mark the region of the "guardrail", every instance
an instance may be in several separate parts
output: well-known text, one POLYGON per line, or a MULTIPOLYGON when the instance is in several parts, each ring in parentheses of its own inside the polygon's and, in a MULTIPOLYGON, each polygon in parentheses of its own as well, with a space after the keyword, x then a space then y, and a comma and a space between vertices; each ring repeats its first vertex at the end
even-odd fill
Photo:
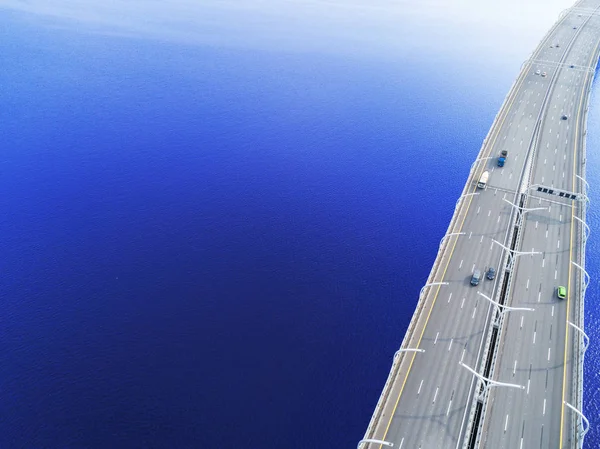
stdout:
MULTIPOLYGON (((585 285, 586 251, 587 235, 585 227, 588 202, 584 200, 579 208, 580 218, 581 222, 578 222, 579 231, 578 236, 578 246, 579 248, 577 262, 583 269, 580 272, 577 283, 578 297, 580 300, 575 302, 575 315, 574 320, 579 328, 585 329, 585 285)), ((576 408, 583 411, 584 380, 583 376, 584 370, 584 353, 585 343, 583 335, 577 331, 577 339, 574 339, 574 345, 573 358, 576 369, 573 378, 572 390, 574 395, 574 401, 576 408)), ((591 93, 592 77, 589 82, 589 87, 585 102, 585 109, 583 123, 585 124, 582 138, 582 152, 580 160, 581 173, 579 182, 580 188, 584 193, 584 198, 587 198, 586 168, 587 152, 587 118, 589 107, 589 100, 591 93)), ((574 415, 572 419, 571 424, 576 440, 576 449, 583 449, 583 439, 579 437, 579 432, 577 432, 579 416, 574 415)), ((596 57, 596 67, 598 63, 598 54, 596 57)))

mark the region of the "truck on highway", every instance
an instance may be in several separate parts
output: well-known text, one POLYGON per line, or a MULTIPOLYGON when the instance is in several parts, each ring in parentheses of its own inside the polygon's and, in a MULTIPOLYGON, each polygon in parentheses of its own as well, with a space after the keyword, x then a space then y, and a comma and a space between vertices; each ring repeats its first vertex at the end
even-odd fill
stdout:
POLYGON ((497 163, 497 164, 499 167, 503 167, 506 161, 506 159, 508 155, 508 151, 506 150, 502 150, 498 158, 497 163))
POLYGON ((483 189, 486 187, 488 180, 489 176, 489 172, 488 171, 484 171, 480 177, 478 182, 477 184, 477 188, 482 189, 483 189))

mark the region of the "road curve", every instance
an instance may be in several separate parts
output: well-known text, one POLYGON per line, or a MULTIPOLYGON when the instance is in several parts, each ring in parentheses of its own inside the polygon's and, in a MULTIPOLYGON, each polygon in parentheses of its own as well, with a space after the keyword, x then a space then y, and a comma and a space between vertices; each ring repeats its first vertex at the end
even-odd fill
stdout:
MULTIPOLYGON (((583 336, 576 328, 582 326, 585 273, 585 215, 587 202, 585 176, 585 135, 587 105, 600 49, 600 0, 581 0, 564 12, 523 66, 476 158, 422 295, 364 438, 391 443, 396 448, 564 448, 581 447, 580 416, 564 402, 581 411, 581 351, 583 336), (493 281, 484 277, 476 287, 469 282, 475 269, 484 271, 493 266, 498 274, 493 281), (477 182, 483 171, 489 171, 489 181, 484 189, 477 188, 477 182), (496 160, 503 149, 509 151, 505 166, 499 167, 496 160), (559 299, 555 291, 559 285, 567 287, 567 299, 559 299)), ((384 443, 364 442, 362 448, 381 448, 384 443)))

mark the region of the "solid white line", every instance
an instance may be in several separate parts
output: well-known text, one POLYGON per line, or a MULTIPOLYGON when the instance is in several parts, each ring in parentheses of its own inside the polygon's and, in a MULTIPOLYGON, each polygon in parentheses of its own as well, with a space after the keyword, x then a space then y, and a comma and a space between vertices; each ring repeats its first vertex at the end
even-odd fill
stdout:
POLYGON ((560 240, 558 240, 557 243, 557 248, 560 248, 560 240))
POLYGON ((435 403, 435 399, 436 400, 439 388, 440 387, 437 387, 435 393, 432 403, 435 403))
POLYGON ((473 264, 471 272, 472 270, 472 273, 475 269, 475 264, 473 264))
POLYGON ((459 267, 459 269, 462 268, 463 262, 465 260, 461 260, 459 267))
POLYGON ((497 221, 498 224, 499 222, 501 217, 499 214, 497 221))
POLYGON ((471 239, 472 235, 472 230, 469 235, 469 239, 471 239))
POLYGON ((546 399, 544 399, 543 406, 543 415, 545 415, 546 407, 546 399))
POLYGON ((476 307, 473 311, 472 318, 473 319, 475 315, 476 311, 476 307))
POLYGON ((533 338, 533 344, 535 344, 536 338, 536 331, 534 331, 533 338))
POLYGON ((516 371, 517 361, 518 360, 515 360, 513 370, 513 375, 514 375, 516 371))
POLYGON ((478 215, 480 211, 480 206, 478 206, 477 213, 478 215))
POLYGON ((436 337, 434 343, 435 346, 436 344, 439 336, 439 332, 437 332, 436 337))
POLYGON ((483 234, 480 239, 480 243, 482 243, 483 239, 483 234))
POLYGON ((555 281, 557 278, 557 270, 555 270, 555 281))
POLYGON ((542 268, 544 268, 545 264, 545 259, 543 259, 542 262, 542 268))
POLYGON ((454 339, 451 339, 450 342, 448 349, 449 352, 452 346, 453 340, 454 339))
POLYGON ((551 348, 548 348, 548 356, 547 358, 549 362, 550 358, 551 348))
POLYGON ((527 394, 529 394, 530 384, 530 379, 528 379, 527 388, 527 394))
POLYGON ((424 380, 421 380, 419 388, 417 393, 419 396, 423 383, 424 380))
POLYGON ((448 299, 448 303, 449 303, 452 297, 452 293, 451 292, 448 299))
POLYGON ((520 328, 524 327, 523 326, 524 316, 521 317, 520 328))
POLYGON ((466 350, 467 349, 463 349, 463 351, 461 357, 461 362, 463 361, 466 350))
POLYGON ((507 430, 507 427, 509 415, 507 413, 505 421, 504 432, 508 431, 507 430))
POLYGON ((546 230, 545 235, 546 239, 548 236, 548 230, 546 230))
POLYGON ((559 221, 562 222, 562 214, 560 214, 559 217, 559 221))
POLYGON ((521 437, 520 444, 520 448, 518 449, 522 449, 523 445, 523 437, 521 437))
POLYGON ((541 292, 538 292, 538 302, 542 301, 541 300, 541 292))
POLYGON ((461 310, 463 308, 465 300, 464 296, 461 303, 461 310))
POLYGON ((552 316, 553 318, 554 314, 554 305, 553 305, 551 310, 552 316))
POLYGON ((491 210, 489 210, 488 213, 488 218, 491 214, 491 210))
POLYGON ((530 280, 531 279, 527 279, 527 283, 526 288, 528 291, 530 280))
POLYGON ((400 449, 402 449, 403 444, 404 440, 404 439, 403 437, 400 443, 399 448, 400 449))

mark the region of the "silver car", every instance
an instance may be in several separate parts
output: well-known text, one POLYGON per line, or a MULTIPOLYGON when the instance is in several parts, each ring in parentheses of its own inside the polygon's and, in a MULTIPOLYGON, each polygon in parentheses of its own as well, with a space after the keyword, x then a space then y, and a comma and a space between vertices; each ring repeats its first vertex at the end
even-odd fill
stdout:
POLYGON ((476 286, 479 284, 481 277, 481 271, 477 269, 473 272, 470 283, 472 286, 476 286))

